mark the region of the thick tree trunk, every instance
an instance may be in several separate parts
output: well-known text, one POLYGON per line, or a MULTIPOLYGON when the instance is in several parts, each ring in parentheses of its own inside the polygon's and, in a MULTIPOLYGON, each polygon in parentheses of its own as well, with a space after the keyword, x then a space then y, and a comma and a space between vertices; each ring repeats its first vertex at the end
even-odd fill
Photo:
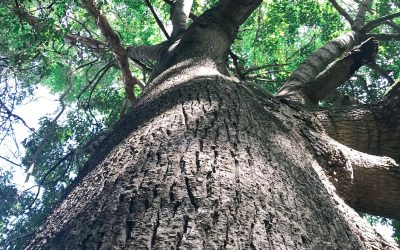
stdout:
MULTIPOLYGON (((352 171, 342 160, 350 157, 348 152, 328 139, 316 117, 304 109, 276 99, 254 85, 226 76, 226 58, 238 28, 262 0, 221 0, 216 6, 201 16, 175 40, 168 41, 155 55, 162 55, 144 95, 108 137, 89 162, 85 171, 78 179, 75 186, 42 225, 25 249, 275 249, 397 249, 396 244, 390 239, 385 239, 371 228, 363 219, 338 196, 329 176, 332 165, 342 178, 337 181, 346 187, 336 187, 349 203, 355 199, 345 191, 352 190, 352 171), (326 141, 329 145, 323 147, 319 141, 326 141), (335 153, 342 154, 346 157, 336 157, 335 153)), ((363 166, 363 161, 354 161, 354 166, 363 166)))
POLYGON ((394 243, 381 237, 338 197, 319 163, 315 152, 304 135, 307 130, 317 134, 322 132, 305 111, 292 108, 274 99, 256 87, 219 74, 216 70, 200 66, 179 64, 157 78, 153 86, 108 138, 89 164, 87 173, 41 227, 26 249, 142 249, 146 248, 165 249, 231 248, 280 249, 395 249, 394 243))

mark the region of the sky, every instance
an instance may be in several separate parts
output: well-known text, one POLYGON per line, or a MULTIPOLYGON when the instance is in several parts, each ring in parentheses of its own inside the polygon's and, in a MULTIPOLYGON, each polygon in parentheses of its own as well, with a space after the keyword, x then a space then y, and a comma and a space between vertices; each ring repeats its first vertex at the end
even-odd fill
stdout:
MULTIPOLYGON (((39 87, 36 91, 32 99, 17 106, 14 113, 23 118, 29 127, 37 129, 39 126, 38 122, 41 117, 51 115, 57 110, 58 104, 57 97, 51 94, 47 88, 43 87, 39 87)), ((13 143, 11 139, 6 140, 0 147, 1 155, 10 159, 17 163, 20 163, 19 159, 14 159, 12 154, 17 154, 18 149, 22 156, 24 153, 24 148, 21 143, 31 133, 23 124, 19 123, 14 126, 16 140, 19 144, 19 148, 13 143)), ((19 189, 22 191, 35 185, 34 179, 32 177, 26 184, 25 181, 26 175, 25 170, 10 164, 1 159, 0 158, 1 167, 5 170, 9 170, 13 173, 14 181, 19 189)))

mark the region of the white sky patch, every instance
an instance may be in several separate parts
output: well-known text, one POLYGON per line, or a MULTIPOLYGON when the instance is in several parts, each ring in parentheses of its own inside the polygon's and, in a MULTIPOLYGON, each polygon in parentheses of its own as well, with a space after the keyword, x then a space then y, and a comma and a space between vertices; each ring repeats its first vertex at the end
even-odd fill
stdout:
POLYGON ((394 233, 393 227, 392 227, 388 225, 384 225, 380 223, 379 223, 373 227, 375 228, 375 229, 383 235, 387 237, 387 238, 391 238, 394 233))
MULTIPOLYGON (((15 108, 14 113, 22 118, 28 126, 35 129, 39 128, 39 118, 46 116, 52 116, 59 106, 59 102, 57 101, 57 97, 51 94, 48 88, 41 86, 35 90, 33 98, 29 101, 23 103, 15 108)), ((18 148, 11 138, 6 139, 0 146, 0 151, 3 156, 17 163, 20 163, 19 159, 15 159, 15 156, 23 156, 25 152, 21 142, 28 137, 31 132, 21 123, 17 123, 13 125, 16 141, 18 144, 18 148)), ((24 169, 9 163, 1 159, 0 158, 1 169, 11 171, 13 175, 13 180, 20 191, 27 189, 35 185, 34 178, 31 177, 29 181, 25 183, 26 174, 24 169)), ((31 190, 35 192, 35 189, 31 190)))

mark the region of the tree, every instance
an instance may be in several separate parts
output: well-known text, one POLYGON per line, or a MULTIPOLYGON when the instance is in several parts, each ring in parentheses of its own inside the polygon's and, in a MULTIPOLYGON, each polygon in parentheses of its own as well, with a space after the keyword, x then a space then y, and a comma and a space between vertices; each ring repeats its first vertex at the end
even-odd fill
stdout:
MULTIPOLYGON (((290 75, 275 96, 251 81, 249 74, 264 67, 249 68, 231 48, 241 26, 250 16, 261 4, 262 0, 220 0, 199 16, 190 13, 193 3, 189 0, 165 1, 171 8, 172 32, 163 31, 168 40, 154 45, 124 47, 119 33, 114 30, 102 9, 107 8, 107 2, 95 3, 91 0, 82 0, 79 6, 87 12, 91 26, 96 25, 104 40, 67 33, 70 28, 57 29, 42 23, 20 4, 10 3, 13 12, 33 30, 35 35, 53 36, 72 46, 79 44, 109 60, 86 86, 79 82, 81 92, 74 87, 75 79, 67 62, 52 65, 64 73, 67 86, 60 98, 61 111, 54 119, 44 121, 43 129, 32 136, 41 139, 26 142, 35 150, 28 152, 24 162, 43 187, 49 179, 56 182, 71 168, 64 162, 74 156, 77 149, 53 151, 59 159, 46 172, 35 166, 44 148, 54 147, 45 136, 57 138, 57 142, 68 140, 71 128, 59 126, 58 120, 65 107, 65 99, 72 94, 78 99, 89 87, 94 87, 87 95, 89 102, 100 75, 112 68, 120 72, 127 99, 133 106, 104 138, 80 145, 78 149, 84 162, 86 150, 101 141, 87 163, 77 171, 79 175, 67 189, 62 199, 26 244, 25 249, 195 248, 346 249, 397 249, 396 243, 375 232, 356 212, 364 212, 399 220, 398 197, 400 191, 399 160, 399 84, 377 62, 378 40, 398 39, 398 33, 370 33, 387 31, 387 25, 398 32, 394 18, 399 16, 398 12, 366 21, 368 10, 375 14, 370 0, 361 1, 354 15, 333 0, 331 4, 351 25, 351 31, 329 41, 308 57, 290 75), (367 105, 348 97, 347 101, 358 105, 339 106, 335 101, 332 109, 320 110, 317 105, 353 76, 364 64, 385 77, 392 86, 379 101, 367 105), (146 72, 150 65, 152 69, 146 85, 133 75, 129 59, 146 72), (228 56, 235 68, 230 72, 228 56), (188 26, 189 16, 194 21, 188 26)), ((165 30, 151 3, 145 1, 161 29, 165 30)), ((42 57, 25 53, 25 57, 42 57)), ((279 79, 282 75, 277 74, 272 78, 279 79)), ((398 11, 398 6, 393 3, 393 9, 398 11)), ((257 84, 261 77, 255 76, 257 84)))

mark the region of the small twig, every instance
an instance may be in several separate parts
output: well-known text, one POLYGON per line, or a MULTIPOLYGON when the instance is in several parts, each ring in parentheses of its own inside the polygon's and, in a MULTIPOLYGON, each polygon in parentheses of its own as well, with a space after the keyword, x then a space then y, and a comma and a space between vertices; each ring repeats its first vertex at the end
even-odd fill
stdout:
POLYGON ((0 158, 10 163, 11 164, 12 164, 19 167, 24 167, 22 165, 14 162, 0 155, 0 158))
POLYGON ((152 5, 150 1, 148 0, 144 0, 146 4, 150 10, 159 27, 162 31, 166 38, 169 39, 170 37, 163 24, 159 18, 152 5))

